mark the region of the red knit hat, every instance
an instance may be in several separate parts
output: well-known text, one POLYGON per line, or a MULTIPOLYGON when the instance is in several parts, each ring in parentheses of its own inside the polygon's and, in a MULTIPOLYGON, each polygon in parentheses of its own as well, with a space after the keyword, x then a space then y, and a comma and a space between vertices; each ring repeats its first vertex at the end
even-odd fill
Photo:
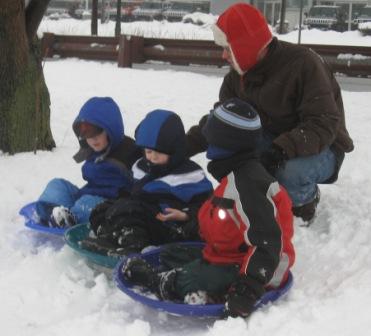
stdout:
POLYGON ((261 52, 272 40, 272 34, 264 17, 256 8, 248 4, 238 3, 228 8, 219 18, 216 23, 212 28, 214 35, 215 43, 224 47, 230 47, 236 71, 242 74, 246 72, 258 62, 258 57, 261 52))

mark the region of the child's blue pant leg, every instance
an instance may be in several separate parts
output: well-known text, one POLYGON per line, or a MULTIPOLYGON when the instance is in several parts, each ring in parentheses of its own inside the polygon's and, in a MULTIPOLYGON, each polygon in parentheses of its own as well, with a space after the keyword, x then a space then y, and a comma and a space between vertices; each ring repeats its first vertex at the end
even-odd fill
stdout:
POLYGON ((38 200, 36 204, 36 209, 37 213, 42 221, 48 221, 51 214, 52 209, 56 206, 60 206, 61 205, 69 208, 74 205, 75 201, 78 196, 79 188, 74 185, 70 182, 64 179, 58 178, 54 178, 49 182, 41 195, 38 200))
POLYGON ((80 197, 70 209, 70 210, 74 215, 76 217, 77 223, 85 223, 89 221, 89 217, 91 212, 95 207, 95 206, 104 201, 105 201, 105 198, 99 196, 91 195, 82 195, 84 196, 80 197))

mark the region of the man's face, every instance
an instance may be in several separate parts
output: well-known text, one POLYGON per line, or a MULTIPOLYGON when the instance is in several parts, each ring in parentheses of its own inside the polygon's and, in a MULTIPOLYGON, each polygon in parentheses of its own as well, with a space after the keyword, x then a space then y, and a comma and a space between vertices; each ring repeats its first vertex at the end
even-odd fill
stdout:
POLYGON ((105 131, 104 131, 99 134, 95 136, 87 138, 86 139, 87 144, 96 152, 100 152, 104 150, 108 145, 109 143, 107 135, 105 131))
POLYGON ((230 65, 234 66, 233 57, 232 59, 232 54, 231 50, 229 46, 223 48, 222 58, 227 61, 230 65))

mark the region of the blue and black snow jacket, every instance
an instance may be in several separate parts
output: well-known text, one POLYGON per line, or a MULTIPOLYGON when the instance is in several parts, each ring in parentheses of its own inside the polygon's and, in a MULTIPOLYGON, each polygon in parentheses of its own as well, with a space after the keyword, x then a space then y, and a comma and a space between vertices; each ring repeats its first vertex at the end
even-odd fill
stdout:
POLYGON ((80 150, 74 157, 77 162, 85 161, 82 167, 82 175, 87 184, 80 189, 81 196, 87 194, 96 195, 107 198, 116 198, 122 193, 126 194, 130 192, 133 182, 132 174, 130 169, 133 164, 141 155, 141 151, 139 147, 135 145, 134 140, 124 135, 124 126, 121 113, 119 108, 112 98, 108 97, 93 97, 84 104, 73 124, 73 129, 80 142, 80 150), (85 139, 80 139, 78 130, 80 122, 88 122, 105 130, 109 140, 109 146, 103 151, 98 153, 93 151, 88 145, 85 139))
POLYGON ((138 126, 135 133, 136 143, 139 147, 152 149, 170 155, 169 162, 164 165, 155 165, 150 162, 144 157, 140 159, 133 165, 132 170, 135 182, 132 191, 132 195, 153 204, 157 205, 160 211, 168 207, 178 209, 187 213, 192 220, 196 221, 198 210, 202 204, 209 196, 213 190, 211 182, 207 178, 202 168, 196 163, 186 157, 186 147, 184 126, 179 116, 173 112, 164 110, 154 110, 148 114, 145 118, 138 126))

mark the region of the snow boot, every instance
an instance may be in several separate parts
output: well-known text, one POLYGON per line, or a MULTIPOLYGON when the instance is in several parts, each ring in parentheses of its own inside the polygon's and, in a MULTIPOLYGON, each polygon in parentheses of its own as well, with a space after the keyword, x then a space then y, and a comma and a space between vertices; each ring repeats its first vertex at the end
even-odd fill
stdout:
POLYGON ((50 227, 63 228, 67 228, 75 225, 76 223, 76 219, 75 217, 69 209, 63 206, 59 206, 53 208, 51 216, 49 221, 49 225, 50 227))
POLYGON ((126 280, 130 281, 134 285, 140 286, 148 289, 152 292, 156 294, 161 300, 174 300, 178 299, 175 293, 175 283, 176 271, 175 269, 168 271, 159 273, 146 261, 138 257, 133 257, 128 260, 126 264, 122 267, 121 272, 126 280))

